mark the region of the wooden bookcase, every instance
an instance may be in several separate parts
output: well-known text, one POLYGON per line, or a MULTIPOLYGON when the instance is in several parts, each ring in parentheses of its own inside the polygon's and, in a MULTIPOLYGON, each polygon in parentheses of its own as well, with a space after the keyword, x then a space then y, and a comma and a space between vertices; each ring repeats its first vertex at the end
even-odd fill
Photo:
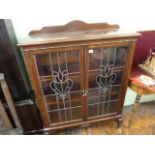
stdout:
POLYGON ((17 46, 21 47, 31 82, 36 95, 36 100, 40 110, 44 127, 44 131, 55 130, 102 121, 106 120, 115 119, 118 121, 119 126, 122 122, 122 110, 131 66, 137 37, 141 35, 138 33, 121 32, 118 25, 110 25, 106 23, 87 24, 87 23, 80 21, 73 21, 63 26, 59 26, 45 27, 40 30, 34 30, 30 32, 28 37, 17 46))

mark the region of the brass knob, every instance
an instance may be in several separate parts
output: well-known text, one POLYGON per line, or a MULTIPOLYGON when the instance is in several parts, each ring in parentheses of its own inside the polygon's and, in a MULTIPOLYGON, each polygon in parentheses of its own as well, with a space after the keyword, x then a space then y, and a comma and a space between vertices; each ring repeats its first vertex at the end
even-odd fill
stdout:
POLYGON ((83 92, 83 96, 86 96, 88 92, 88 90, 86 90, 83 92))

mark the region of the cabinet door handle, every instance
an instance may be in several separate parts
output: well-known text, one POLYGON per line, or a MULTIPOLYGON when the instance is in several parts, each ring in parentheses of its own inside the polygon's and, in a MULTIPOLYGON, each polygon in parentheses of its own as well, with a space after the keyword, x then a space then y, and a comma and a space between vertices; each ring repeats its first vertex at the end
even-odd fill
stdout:
POLYGON ((81 90, 81 95, 83 96, 85 92, 85 90, 81 90))
POLYGON ((86 96, 88 92, 86 89, 83 94, 83 96, 86 96))
POLYGON ((83 96, 86 96, 88 94, 84 93, 83 96))

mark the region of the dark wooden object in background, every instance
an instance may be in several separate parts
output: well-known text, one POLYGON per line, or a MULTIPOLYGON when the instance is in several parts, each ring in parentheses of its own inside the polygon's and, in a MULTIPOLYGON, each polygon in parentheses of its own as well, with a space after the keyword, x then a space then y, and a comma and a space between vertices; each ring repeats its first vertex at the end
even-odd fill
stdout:
POLYGON ((0 124, 0 130, 1 132, 1 128, 6 129, 11 129, 12 128, 11 121, 9 119, 4 107, 3 106, 2 102, 1 101, 0 99, 0 121, 3 121, 1 123, 3 124, 0 124))
POLYGON ((81 125, 98 122, 106 120, 117 119, 118 121, 118 125, 122 125, 122 112, 124 100, 134 52, 137 37, 141 35, 138 33, 121 32, 118 25, 111 25, 103 23, 89 24, 79 21, 74 21, 62 26, 46 27, 40 30, 31 31, 26 40, 17 45, 22 48, 30 79, 36 94, 36 98, 41 114, 44 126, 44 131, 55 130, 81 125), (67 90, 70 88, 69 97, 63 98, 65 94, 60 95, 60 91, 56 96, 51 89, 60 88, 59 82, 61 78, 67 78, 62 73, 66 74, 69 79, 65 79, 68 86, 67 90), (104 70, 108 80, 114 80, 114 74, 116 74, 113 88, 109 87, 107 88, 103 83, 103 75, 100 74, 104 70), (97 79, 102 81, 104 87, 98 86, 99 82, 97 79), (102 101, 104 96, 104 103, 101 104, 100 99, 102 101), (73 105, 68 107, 69 101, 73 105), (58 74, 59 79, 54 77, 58 74), (70 71, 66 68, 68 64, 70 71), (68 87, 71 86, 73 81, 73 87, 68 87), (103 96, 103 92, 108 94, 104 95, 103 96), (105 98, 109 99, 105 102, 105 98), (102 94, 99 97, 101 90, 102 94), (68 72, 63 72, 65 70, 68 72))
POLYGON ((10 93, 10 91, 6 82, 4 78, 4 76, 1 72, 0 75, 0 85, 2 89, 4 95, 8 106, 11 113, 14 121, 17 128, 22 129, 19 119, 17 115, 16 110, 14 106, 14 103, 12 97, 10 93))
MULTIPOLYGON (((0 19, 0 73, 4 73, 6 82, 7 82, 9 88, 14 101, 14 105, 16 109, 20 119, 23 130, 26 132, 38 130, 42 128, 40 120, 36 109, 36 105, 31 100, 31 88, 29 80, 27 76, 26 70, 25 67, 21 54, 20 49, 16 46, 17 42, 12 23, 10 19, 0 19)), ((0 87, 0 99, 3 103, 6 102, 5 98, 2 92, 2 90, 0 87)), ((4 106, 5 109, 8 114, 10 113, 8 107, 9 106, 4 106)), ((12 124, 14 124, 13 122, 12 120, 12 124)))
POLYGON ((16 110, 18 115, 20 119, 21 124, 24 131, 24 134, 38 134, 42 133, 42 124, 41 120, 39 116, 39 113, 37 112, 35 104, 30 100, 22 100, 24 101, 20 101, 16 103, 16 110))
MULTIPOLYGON (((17 101, 28 98, 29 95, 28 94, 31 88, 28 80, 26 76, 26 72, 21 55, 19 50, 16 46, 17 42, 13 27, 10 19, 0 19, 0 72, 5 74, 6 81, 8 84, 12 95, 14 100, 17 101)), ((1 100, 4 100, 4 97, 0 95, 1 100)))
MULTIPOLYGON (((12 97, 10 93, 10 91, 2 73, 0 73, 0 85, 1 87, 6 100, 6 102, 12 117, 15 124, 15 127, 17 130, 16 134, 22 134, 22 129, 18 116, 16 112, 16 110, 14 106, 14 103, 12 97)), ((3 107, 2 103, 0 101, 1 107, 0 105, 1 111, 2 113, 0 114, 2 117, 2 119, 5 125, 7 131, 8 130, 7 134, 10 134, 10 131, 14 130, 13 126, 11 125, 11 121, 10 121, 8 116, 4 108, 3 107)))

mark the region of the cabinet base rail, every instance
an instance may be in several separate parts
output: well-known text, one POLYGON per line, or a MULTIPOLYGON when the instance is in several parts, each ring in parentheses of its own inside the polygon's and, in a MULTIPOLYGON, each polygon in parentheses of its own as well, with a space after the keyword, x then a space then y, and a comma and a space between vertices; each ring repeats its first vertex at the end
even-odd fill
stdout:
POLYGON ((70 124, 65 124, 57 126, 56 126, 51 127, 43 128, 43 132, 46 134, 48 134, 48 131, 50 134, 50 130, 52 133, 52 131, 61 130, 68 128, 70 128, 78 126, 86 127, 87 126, 90 124, 91 124, 103 121, 110 120, 117 120, 117 124, 118 128, 122 127, 123 119, 123 115, 121 114, 117 115, 112 115, 108 117, 104 117, 96 119, 95 118, 91 120, 83 121, 70 124))

